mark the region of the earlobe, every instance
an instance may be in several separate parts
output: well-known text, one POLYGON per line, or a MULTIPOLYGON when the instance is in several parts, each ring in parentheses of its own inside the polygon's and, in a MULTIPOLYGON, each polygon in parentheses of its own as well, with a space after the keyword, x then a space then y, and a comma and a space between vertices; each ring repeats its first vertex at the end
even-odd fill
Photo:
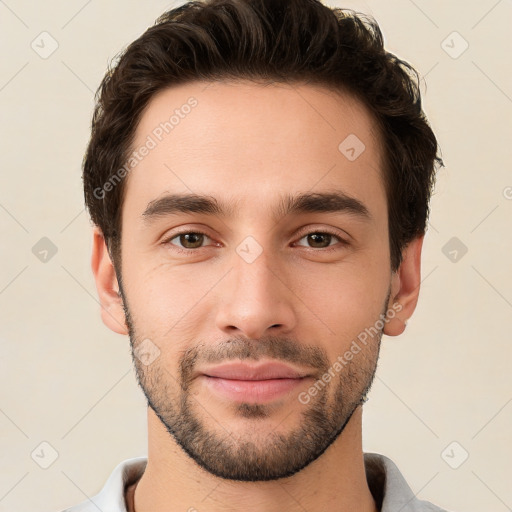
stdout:
POLYGON ((423 235, 412 240, 402 251, 402 262, 398 270, 393 274, 392 279, 390 302, 388 305, 388 314, 383 332, 389 336, 397 336, 403 333, 405 329, 407 320, 411 317, 416 307, 419 295, 421 279, 421 253, 424 236, 423 235))
POLYGON ((95 227, 93 231, 93 244, 91 260, 91 265, 101 306, 101 314, 104 324, 113 331, 120 334, 127 335, 128 333, 122 299, 119 293, 119 287, 117 277, 103 234, 99 228, 95 227))

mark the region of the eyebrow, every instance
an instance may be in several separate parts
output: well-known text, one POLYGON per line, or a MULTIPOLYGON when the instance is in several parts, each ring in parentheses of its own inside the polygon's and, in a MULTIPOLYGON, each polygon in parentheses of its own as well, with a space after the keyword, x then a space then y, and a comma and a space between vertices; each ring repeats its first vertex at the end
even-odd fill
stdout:
MULTIPOLYGON (((346 213, 368 221, 372 218, 368 208, 359 200, 340 191, 333 192, 290 194, 283 196, 273 212, 273 218, 276 222, 281 218, 291 214, 310 213, 346 213)), ((149 203, 141 216, 148 223, 161 217, 180 214, 202 214, 221 217, 231 217, 237 212, 237 203, 221 202, 214 197, 194 194, 168 194, 149 203)))

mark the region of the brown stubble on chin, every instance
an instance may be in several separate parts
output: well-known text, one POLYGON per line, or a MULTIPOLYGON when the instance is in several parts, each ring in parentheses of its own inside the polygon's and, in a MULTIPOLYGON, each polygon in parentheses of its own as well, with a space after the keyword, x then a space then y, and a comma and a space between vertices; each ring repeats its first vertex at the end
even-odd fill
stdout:
POLYGON ((242 403, 236 405, 236 410, 239 416, 248 419, 265 419, 271 415, 268 411, 269 407, 267 405, 257 404, 242 403))
MULTIPOLYGON (((218 418, 210 415, 203 419, 199 413, 205 408, 196 409, 197 403, 190 392, 190 388, 198 358, 197 350, 204 350, 205 356, 218 360, 218 351, 212 352, 198 346, 184 354, 180 362, 180 378, 183 390, 175 399, 174 405, 169 399, 172 395, 170 382, 162 380, 161 368, 155 367, 153 373, 141 375, 148 402, 168 432, 182 449, 202 468, 217 476, 233 480, 252 481, 271 480, 293 475, 321 455, 335 440, 344 428, 361 402, 359 392, 361 383, 368 383, 368 376, 373 370, 373 366, 360 374, 356 365, 344 368, 345 378, 334 384, 334 380, 317 394, 309 405, 299 409, 301 416, 297 427, 287 433, 278 432, 277 428, 291 412, 287 413, 265 437, 239 434, 218 418)), ((249 354, 256 359, 262 354, 283 354, 288 341, 273 339, 259 342, 243 339, 229 343, 235 349, 221 350, 223 357, 244 354, 249 354), (254 349, 247 352, 248 345, 254 349)), ((230 404, 247 417, 263 419, 264 415, 272 412, 271 407, 278 404, 230 404)), ((301 354, 310 352, 293 344, 292 355, 288 354, 288 360, 298 358, 302 364, 301 354)), ((311 358, 307 358, 307 367, 311 367, 311 358)))
MULTIPOLYGON (((231 480, 254 481, 269 480, 291 476, 320 456, 339 436, 363 399, 373 380, 380 344, 380 336, 346 366, 338 376, 316 394, 309 404, 292 410, 284 410, 276 416, 273 427, 267 432, 244 428, 239 432, 222 418, 209 413, 197 398, 201 382, 197 382, 197 393, 194 382, 199 370, 208 366, 235 360, 252 360, 271 359, 295 364, 311 371, 311 385, 327 373, 331 365, 326 352, 320 347, 301 344, 290 338, 270 336, 254 340, 243 337, 234 337, 216 344, 200 342, 190 348, 169 353, 172 368, 167 368, 162 358, 149 368, 137 364, 137 374, 148 403, 174 440, 200 467, 214 475, 231 480), (297 409, 299 413, 292 430, 278 428, 297 409)), ((265 427, 263 420, 278 413, 282 403, 275 402, 270 404, 230 403, 229 407, 236 417, 255 420, 253 427, 260 423, 265 427)), ((136 334, 131 328, 132 338, 136 334)))
MULTIPOLYGON (((308 368, 315 367, 315 379, 320 377, 329 367, 327 353, 315 346, 301 346, 292 340, 270 336, 259 340, 251 340, 241 337, 237 337, 227 340, 217 347, 206 347, 203 343, 186 350, 179 362, 179 382, 182 391, 185 395, 189 391, 197 365, 198 360, 204 361, 205 364, 213 364, 236 360, 248 360, 257 361, 263 358, 273 359, 287 362, 296 363, 308 368)), ((265 419, 270 417, 275 410, 279 408, 279 404, 265 404, 241 403, 231 405, 236 415, 246 419, 265 419)))

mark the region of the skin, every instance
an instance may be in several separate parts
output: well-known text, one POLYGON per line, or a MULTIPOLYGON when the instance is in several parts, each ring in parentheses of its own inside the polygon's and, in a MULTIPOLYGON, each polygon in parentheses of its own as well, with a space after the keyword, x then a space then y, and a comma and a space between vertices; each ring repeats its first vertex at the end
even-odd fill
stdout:
POLYGON ((212 512, 229 510, 266 511, 377 511, 365 477, 362 447, 362 397, 372 382, 378 357, 381 334, 400 335, 416 306, 419 290, 422 237, 415 238, 403 251, 403 262, 398 270, 391 273, 381 140, 370 112, 354 97, 313 85, 263 85, 247 82, 191 83, 165 89, 152 99, 137 128, 134 147, 140 147, 156 127, 193 95, 199 104, 128 174, 122 212, 121 295, 116 273, 99 227, 94 230, 92 266, 102 307, 103 322, 114 331, 131 337, 133 351, 147 338, 160 352, 149 366, 134 358, 139 383, 157 411, 148 406, 148 465, 139 483, 128 490, 127 501, 138 512, 198 509, 212 512), (243 359, 280 360, 312 373, 291 392, 269 403, 240 405, 218 395, 192 372, 205 367, 207 355, 223 360, 243 359), (250 465, 250 455, 262 457, 261 467, 278 471, 289 457, 279 457, 274 448, 278 434, 287 441, 288 456, 295 452, 290 435, 306 424, 322 434, 310 448, 324 447, 322 452, 303 459, 290 476, 243 481, 215 474, 233 452, 250 465), (366 206, 368 217, 348 212, 299 212, 276 218, 273 214, 285 194, 342 192, 366 206), (195 460, 169 431, 185 396, 190 417, 217 441, 223 440, 223 449, 210 460, 212 468, 195 460), (348 349, 359 334, 374 323, 397 303, 401 309, 365 347, 307 405, 298 400, 298 392, 305 391, 348 349), (142 214, 152 202, 172 193, 191 193, 210 196, 232 207, 224 216, 199 213, 164 214, 149 219, 142 214), (349 134, 355 134, 366 147, 356 160, 350 162, 337 148, 349 134), (236 249, 250 235, 263 251, 249 264, 236 249), (208 234, 184 254, 176 249, 193 246, 176 233, 195 233, 198 229, 208 234), (316 407, 324 422, 305 424, 306 413, 316 407), (275 349, 292 346, 299 362, 291 363, 289 352, 277 358, 275 349), (310 233, 333 233, 312 240, 310 233), (307 358, 312 352, 326 359, 307 358))

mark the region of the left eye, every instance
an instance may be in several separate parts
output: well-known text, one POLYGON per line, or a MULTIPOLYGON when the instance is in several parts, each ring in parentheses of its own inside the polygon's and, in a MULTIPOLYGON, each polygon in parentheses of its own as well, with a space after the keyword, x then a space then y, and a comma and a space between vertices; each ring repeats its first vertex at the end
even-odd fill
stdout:
MULTIPOLYGON (((314 232, 303 236, 300 240, 306 239, 309 244, 309 247, 316 248, 323 248, 328 247, 342 241, 341 238, 336 235, 330 233, 320 232, 314 232)), ((303 245, 302 243, 297 245, 303 245)))
POLYGON ((173 245, 177 245, 182 248, 187 249, 193 249, 200 248, 205 240, 210 238, 203 233, 197 232, 188 232, 179 234, 171 239, 169 239, 169 243, 173 243, 173 245), (174 243, 173 240, 179 240, 180 245, 174 243))

